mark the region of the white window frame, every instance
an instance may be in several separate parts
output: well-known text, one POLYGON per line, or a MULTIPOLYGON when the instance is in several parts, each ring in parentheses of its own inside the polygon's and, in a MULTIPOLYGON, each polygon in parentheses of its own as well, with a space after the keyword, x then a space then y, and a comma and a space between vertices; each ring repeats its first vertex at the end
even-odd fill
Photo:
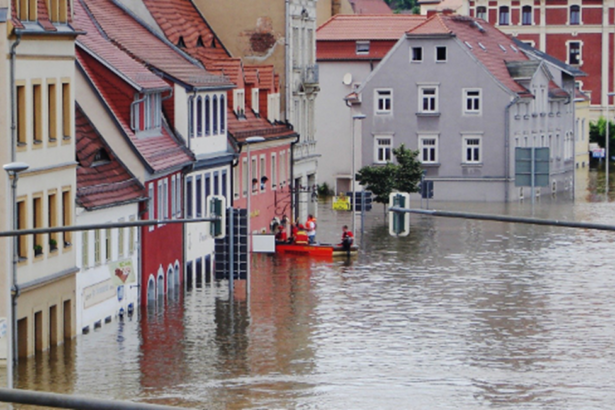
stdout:
POLYGON ((287 170, 286 157, 286 153, 285 151, 281 151, 279 157, 279 164, 278 164, 280 176, 279 181, 280 188, 281 187, 285 186, 286 182, 287 175, 286 168, 287 170))
POLYGON ((497 10, 498 12, 498 25, 501 26, 506 26, 510 25, 511 19, 511 7, 507 5, 500 5, 497 10), (503 15, 503 10, 506 9, 506 20, 504 23, 502 19, 503 15))
POLYGON ((242 195, 243 197, 247 197, 247 195, 250 189, 251 181, 248 180, 248 160, 245 156, 242 160, 242 184, 241 189, 242 195))
POLYGON ((357 55, 368 55, 370 51, 370 41, 356 41, 355 46, 355 51, 357 55))
POLYGON ((478 88, 465 88, 461 91, 463 91, 463 114, 470 115, 482 115, 482 89, 478 88), (472 108, 468 110, 468 102, 472 101, 472 108), (470 95, 470 93, 476 93, 477 91, 478 95, 470 95), (478 108, 474 108, 477 102, 478 108))
POLYGON ((270 181, 272 190, 275 190, 277 185, 278 179, 278 166, 276 153, 272 153, 271 156, 271 172, 270 181))
POLYGON ((254 113, 258 114, 259 112, 259 89, 255 87, 251 89, 252 99, 252 109, 254 113))
POLYGON ((260 192, 265 192, 266 190, 266 184, 262 184, 262 178, 267 176, 266 175, 265 173, 267 169, 266 164, 266 156, 264 155, 260 155, 259 162, 259 166, 258 183, 260 192))
POLYGON ((233 90, 233 111, 239 116, 244 116, 245 114, 245 90, 243 89, 237 89, 233 90))
POLYGON ((530 4, 525 4, 520 6, 520 16, 519 25, 531 26, 534 25, 534 6, 530 4), (529 7, 530 9, 530 20, 529 24, 525 24, 524 19, 524 9, 526 8, 529 7))
POLYGON ((375 102, 374 107, 376 115, 393 115, 393 89, 374 89, 374 98, 375 102), (386 107, 386 103, 388 100, 388 110, 386 107), (380 108, 382 102, 383 109, 380 108))
POLYGON ((376 135, 374 138, 374 163, 379 164, 385 164, 392 161, 393 155, 393 136, 387 135, 376 135), (385 141, 389 144, 380 144, 385 141))
POLYGON ((418 112, 425 114, 434 114, 439 113, 439 85, 418 85, 418 112), (433 109, 424 109, 424 98, 433 98, 434 102, 433 109), (436 90, 432 97, 431 94, 425 94, 425 90, 430 90, 432 89, 436 90))
POLYGON ((583 41, 579 40, 569 40, 571 41, 566 41, 567 57, 567 64, 574 66, 582 66, 583 64, 583 45, 584 47, 583 41), (571 43, 578 43, 579 45, 578 62, 578 64, 573 64, 570 60, 571 43))
POLYGON ((482 19, 485 21, 488 21, 488 7, 486 6, 477 6, 475 12, 477 18, 482 19), (479 9, 481 9, 481 7, 484 11, 484 13, 479 13, 479 9))
MULTIPOLYGON (((149 184, 148 189, 149 202, 148 205, 148 217, 151 221, 151 219, 156 219, 155 210, 155 192, 154 194, 155 189, 155 185, 153 182, 149 184)), ((149 225, 149 231, 153 231, 155 229, 155 225, 149 225)))
POLYGON ((582 11, 583 9, 582 4, 576 3, 572 4, 568 4, 568 18, 567 25, 572 26, 579 26, 583 25, 582 16, 582 11), (572 7, 575 6, 579 7, 578 18, 578 23, 572 23, 572 7))
POLYGON ((258 179, 259 172, 258 171, 258 156, 254 155, 250 157, 251 174, 252 180, 248 181, 250 191, 254 195, 258 193, 260 189, 259 185, 260 181, 258 179), (255 178, 257 181, 255 186, 252 181, 254 180, 255 178))
POLYGON ((482 136, 478 135, 462 135, 462 164, 482 164, 483 151, 482 148, 482 136), (468 160, 468 150, 472 150, 472 158, 468 160), (478 153, 478 159, 474 159, 475 153, 478 153))
POLYGON ((171 218, 174 219, 176 218, 176 210, 177 206, 176 195, 176 175, 171 176, 171 218))
POLYGON ((436 63, 444 63, 448 61, 448 51, 446 46, 439 45, 434 47, 434 59, 436 63), (439 59, 438 56, 438 49, 444 49, 445 58, 443 59, 439 59))
POLYGON ((419 159, 423 164, 439 164, 439 151, 438 147, 439 143, 439 134, 420 134, 418 137, 419 159), (424 149, 433 150, 433 158, 425 160, 424 157, 424 149), (425 144, 426 141, 430 141, 434 139, 434 144, 425 144))
POLYGON ((418 63, 423 62, 424 56, 424 52, 423 47, 419 46, 411 46, 410 49, 410 62, 414 63, 418 63), (415 59, 414 52, 415 48, 416 50, 420 50, 420 59, 415 59))

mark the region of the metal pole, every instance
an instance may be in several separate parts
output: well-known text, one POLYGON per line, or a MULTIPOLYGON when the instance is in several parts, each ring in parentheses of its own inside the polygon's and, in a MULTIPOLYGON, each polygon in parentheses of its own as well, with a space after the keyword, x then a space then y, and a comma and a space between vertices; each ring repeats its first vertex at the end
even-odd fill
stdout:
POLYGON ((533 206, 535 202, 535 148, 533 145, 531 148, 531 202, 533 206))
POLYGON ((235 252, 234 243, 234 217, 235 217, 233 208, 228 208, 226 211, 230 218, 227 217, 229 225, 229 288, 229 303, 233 304, 232 303, 234 291, 234 256, 235 252))
POLYGON ((365 191, 361 191, 361 244, 363 244, 364 228, 365 205, 365 191))
POLYGON ((610 126, 609 119, 609 99, 610 97, 608 92, 607 94, 607 99, 606 104, 607 102, 606 113, 606 144, 605 142, 606 148, 606 169, 605 190, 605 194, 606 200, 608 203, 609 181, 609 130, 610 126))
POLYGON ((248 185, 247 202, 246 206, 247 210, 247 221, 246 225, 247 229, 247 256, 246 279, 246 296, 248 299, 250 295, 251 275, 251 208, 251 200, 253 183, 252 182, 252 164, 250 154, 250 145, 248 142, 247 149, 247 153, 248 161, 247 159, 248 171, 248 185))
MULTIPOLYGON (((8 340, 10 340, 10 347, 7 351, 7 373, 8 371, 7 386, 9 389, 13 389, 13 372, 17 362, 17 334, 16 311, 17 305, 16 300, 17 294, 16 289, 17 281, 18 247, 19 236, 13 236, 12 245, 13 256, 12 267, 12 274, 9 286, 9 290, 11 297, 10 319, 8 340)), ((18 174, 13 172, 12 191, 12 204, 13 230, 18 230, 17 211, 17 188, 18 174)))
POLYGON ((352 174, 351 178, 352 198, 352 230, 353 234, 356 234, 355 224, 356 201, 355 182, 356 184, 355 167, 355 119, 353 115, 351 125, 352 151, 352 174))

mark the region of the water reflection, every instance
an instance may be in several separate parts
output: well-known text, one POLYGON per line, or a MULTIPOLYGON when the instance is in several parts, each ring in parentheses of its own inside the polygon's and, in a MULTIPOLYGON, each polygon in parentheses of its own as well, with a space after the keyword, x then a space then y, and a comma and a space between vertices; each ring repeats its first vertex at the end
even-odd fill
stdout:
MULTIPOLYGON (((610 259, 613 249, 613 233, 482 221, 411 216, 411 232, 407 238, 390 238, 382 210, 377 207, 367 218, 361 253, 357 258, 327 261, 296 257, 256 256, 253 261, 252 295, 248 305, 243 282, 237 284, 235 296, 229 300, 226 282, 206 284, 158 304, 155 308, 122 323, 113 322, 67 345, 20 363, 18 387, 154 402, 211 409, 315 408, 392 409, 404 408, 437 409, 453 408, 544 409, 612 408, 615 404, 615 308, 612 303, 615 286, 610 259)), ((529 204, 429 204, 434 208, 610 223, 614 215, 612 203, 572 202, 544 196, 533 207, 529 204)), ((348 214, 336 214, 324 206, 320 207, 318 239, 331 242, 337 240, 341 226, 350 222, 348 214)))

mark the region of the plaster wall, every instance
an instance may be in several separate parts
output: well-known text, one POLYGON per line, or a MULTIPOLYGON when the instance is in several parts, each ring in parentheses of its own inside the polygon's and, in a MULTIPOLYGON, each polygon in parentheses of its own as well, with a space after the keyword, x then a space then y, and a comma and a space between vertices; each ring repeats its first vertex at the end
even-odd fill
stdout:
MULTIPOLYGON (((116 228, 111 230, 110 249, 107 251, 106 230, 100 230, 100 261, 96 263, 95 256, 96 250, 95 231, 81 231, 75 234, 75 245, 78 250, 77 265, 80 270, 76 277, 76 328, 79 333, 87 325, 92 331, 96 322, 105 323, 105 318, 117 319, 120 308, 128 311, 128 304, 132 303, 134 308, 138 308, 139 252, 138 227, 122 228, 124 240, 120 241, 120 231, 116 228), (119 262, 124 266, 129 265, 133 273, 124 280, 114 274, 119 262), (130 240, 132 229, 134 241, 131 248, 130 240), (109 250, 110 259, 106 261, 106 255, 109 250)), ((78 208, 77 225, 118 222, 125 222, 138 219, 138 203, 130 204, 91 211, 87 211, 82 208, 78 208)))

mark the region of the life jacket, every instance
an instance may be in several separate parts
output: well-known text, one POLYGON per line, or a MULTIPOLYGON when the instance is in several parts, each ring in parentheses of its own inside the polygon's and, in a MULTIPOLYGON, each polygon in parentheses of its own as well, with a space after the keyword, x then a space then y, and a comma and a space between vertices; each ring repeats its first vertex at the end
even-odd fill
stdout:
POLYGON ((309 239, 307 233, 303 230, 298 230, 298 231, 295 236, 294 243, 297 244, 306 245, 309 243, 309 239))

